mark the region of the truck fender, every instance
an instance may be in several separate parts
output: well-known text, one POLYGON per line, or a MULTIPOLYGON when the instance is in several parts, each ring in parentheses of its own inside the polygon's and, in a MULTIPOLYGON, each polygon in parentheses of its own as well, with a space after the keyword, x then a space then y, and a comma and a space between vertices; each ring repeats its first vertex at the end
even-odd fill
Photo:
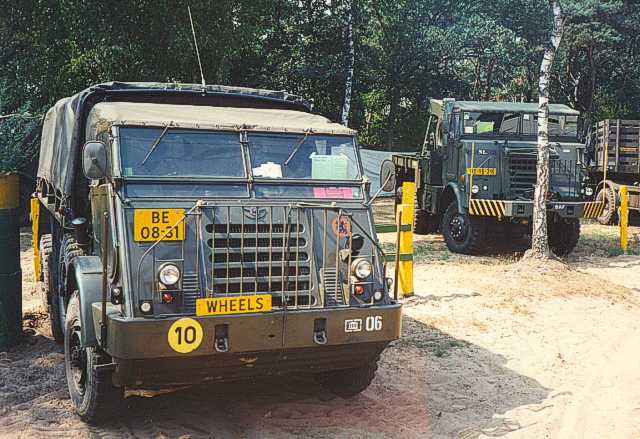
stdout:
POLYGON ((97 256, 79 256, 72 259, 71 266, 79 295, 80 303, 80 315, 82 327, 82 337, 83 345, 97 347, 98 341, 95 333, 92 310, 91 311, 92 303, 102 301, 102 264, 101 259, 97 256))
MULTIPOLYGON (((447 192, 447 188, 448 189, 452 190, 456 198, 458 206, 458 211, 461 213, 466 213, 467 210, 464 205, 464 198, 461 192, 458 184, 454 182, 449 182, 445 187, 443 194, 447 192)), ((444 210, 449 206, 444 206, 444 210)))

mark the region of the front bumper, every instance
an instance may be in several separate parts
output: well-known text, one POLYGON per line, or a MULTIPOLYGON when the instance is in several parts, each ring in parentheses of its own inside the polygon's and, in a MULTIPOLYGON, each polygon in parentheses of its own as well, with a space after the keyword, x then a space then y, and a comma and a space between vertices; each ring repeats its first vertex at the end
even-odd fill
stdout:
MULTIPOLYGON (((533 215, 533 201, 488 200, 482 199, 471 199, 469 205, 469 211, 470 215, 483 216, 518 218, 531 218, 533 215)), ((592 201, 590 202, 547 202, 547 210, 554 213, 563 218, 596 218, 601 215, 605 205, 599 202, 592 201)))
MULTIPOLYGON (((109 306, 107 324, 108 337, 105 349, 116 364, 113 379, 117 385, 143 388, 184 385, 218 381, 227 381, 258 376, 316 372, 358 367, 376 359, 389 342, 401 336, 401 304, 360 308, 348 308, 284 311, 264 313, 199 317, 187 316, 197 321, 202 328, 202 341, 196 349, 187 353, 176 352, 169 343, 169 333, 172 325, 182 317, 151 319, 140 318, 124 319, 114 307, 109 306), (220 352, 215 349, 216 327, 227 325, 228 352, 220 352), (319 320, 324 320, 326 343, 319 344, 314 336, 319 320)), ((93 321, 100 322, 101 303, 92 303, 93 321)))
MULTIPOLYGON (((212 355, 221 355, 229 353, 320 347, 314 340, 314 333, 318 321, 324 320, 323 324, 326 334, 326 342, 322 346, 346 345, 373 342, 383 342, 387 343, 400 337, 401 325, 401 304, 365 307, 325 308, 316 309, 233 315, 221 315, 200 317, 184 316, 196 320, 202 328, 203 338, 199 346, 191 352, 184 354, 176 352, 169 344, 168 333, 173 323, 182 317, 174 317, 153 319, 145 318, 125 318, 113 307, 108 308, 107 328, 108 336, 106 351, 111 357, 122 359, 144 359, 212 355), (226 325, 228 344, 228 351, 224 353, 217 352, 214 346, 216 327, 226 325)), ((99 334, 99 323, 101 319, 101 304, 97 302, 92 304, 94 325, 99 334)))

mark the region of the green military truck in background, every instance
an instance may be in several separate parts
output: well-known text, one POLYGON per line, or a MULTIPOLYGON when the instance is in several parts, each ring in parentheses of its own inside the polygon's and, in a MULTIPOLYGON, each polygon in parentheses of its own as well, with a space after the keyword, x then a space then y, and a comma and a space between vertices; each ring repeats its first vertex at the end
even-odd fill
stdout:
POLYGON ((629 210, 637 215, 640 209, 640 120, 606 119, 595 124, 587 135, 585 161, 589 166, 589 172, 596 195, 597 201, 604 204, 604 209, 597 219, 602 225, 617 224, 618 210, 620 199, 619 190, 623 185, 628 187, 629 201, 629 210))
MULTIPOLYGON (((490 241, 519 239, 531 233, 534 187, 536 183, 537 143, 537 103, 480 102, 431 99, 430 116, 423 146, 415 155, 397 154, 381 165, 381 183, 386 191, 398 190, 404 181, 415 181, 417 194, 415 232, 419 234, 442 232, 449 250, 457 253, 474 254, 483 250, 490 241)), ((580 218, 594 218, 600 215, 601 204, 591 201, 593 194, 582 158, 584 146, 578 139, 578 112, 564 105, 551 104, 550 108, 549 125, 551 155, 550 166, 550 185, 547 204, 550 248, 558 255, 566 255, 573 250, 580 237, 580 218)))
POLYGON ((285 92, 207 85, 115 82, 97 85, 59 102, 46 113, 42 136, 37 185, 33 200, 34 236, 37 243, 43 298, 49 310, 54 339, 64 345, 65 368, 71 402, 84 421, 107 420, 128 389, 162 388, 270 375, 311 374, 337 396, 350 397, 364 390, 374 377, 380 352, 400 335, 401 305, 389 294, 392 281, 385 271, 383 251, 377 242, 369 195, 370 183, 365 179, 354 131, 313 113, 308 101, 285 92))

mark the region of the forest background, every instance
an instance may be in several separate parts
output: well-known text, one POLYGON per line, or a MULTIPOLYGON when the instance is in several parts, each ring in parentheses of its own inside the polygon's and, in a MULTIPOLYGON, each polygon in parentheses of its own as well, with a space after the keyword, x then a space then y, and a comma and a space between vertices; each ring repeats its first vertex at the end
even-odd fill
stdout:
MULTIPOLYGON (((154 0, 129 1, 77 0, 5 0, 0 20, 0 116, 0 172, 27 168, 37 154, 42 116, 52 104, 95 83, 113 81, 201 82, 186 4, 191 8, 207 83, 287 90, 313 100, 315 111, 337 122, 346 119, 349 126, 359 131, 359 144, 375 149, 414 150, 421 143, 428 118, 428 98, 453 97, 457 99, 519 101, 536 101, 540 61, 553 23, 548 0, 192 0, 188 1, 154 0)), ((578 108, 589 122, 607 117, 640 118, 640 8, 638 0, 564 0, 562 4, 566 18, 564 38, 554 64, 551 85, 551 100, 578 108)))

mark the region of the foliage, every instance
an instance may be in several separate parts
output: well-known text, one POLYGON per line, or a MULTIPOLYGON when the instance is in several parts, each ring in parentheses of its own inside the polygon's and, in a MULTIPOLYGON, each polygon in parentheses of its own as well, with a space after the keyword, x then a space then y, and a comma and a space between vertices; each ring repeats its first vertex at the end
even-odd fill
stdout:
MULTIPOLYGON (((533 100, 537 99, 537 73, 552 21, 547 0, 350 0, 164 0, 131 2, 124 0, 6 0, 0 18, 0 114, 29 112, 39 116, 57 100, 95 83, 109 80, 200 82, 200 76, 193 46, 186 5, 191 5, 207 82, 290 90, 314 101, 316 111, 336 121, 340 119, 348 62, 347 20, 349 4, 353 3, 353 33, 355 45, 355 70, 350 125, 361 132, 360 143, 376 148, 413 149, 422 141, 430 98, 533 100)), ((640 118, 640 7, 633 0, 563 0, 567 20, 565 36, 554 67, 551 92, 553 101, 568 103, 585 112, 592 120, 604 117, 640 118)), ((2 124, 0 131, 1 153, 19 167, 33 150, 32 119, 19 118, 2 124)))

